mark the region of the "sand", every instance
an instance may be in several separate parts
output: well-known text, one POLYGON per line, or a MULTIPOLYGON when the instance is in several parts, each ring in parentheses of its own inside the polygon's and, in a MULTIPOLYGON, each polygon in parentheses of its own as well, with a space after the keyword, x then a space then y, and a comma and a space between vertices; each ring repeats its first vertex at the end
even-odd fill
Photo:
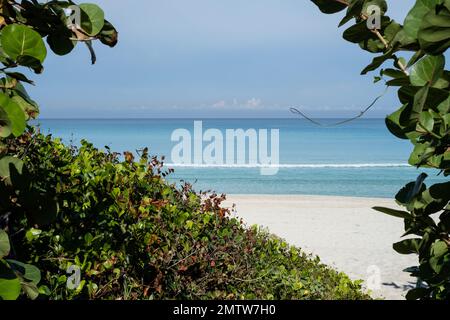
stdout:
POLYGON ((396 300, 403 299, 407 291, 414 286, 416 280, 401 270, 417 264, 417 257, 413 255, 399 255, 392 248, 393 243, 399 241, 403 231, 403 220, 385 215, 370 209, 374 206, 398 207, 392 199, 355 198, 345 197, 281 195, 229 195, 226 205, 236 204, 237 215, 249 225, 256 224, 268 228, 270 232, 301 248, 306 252, 319 256, 323 262, 347 274, 353 279, 363 279, 365 287, 371 288, 372 297, 396 300))

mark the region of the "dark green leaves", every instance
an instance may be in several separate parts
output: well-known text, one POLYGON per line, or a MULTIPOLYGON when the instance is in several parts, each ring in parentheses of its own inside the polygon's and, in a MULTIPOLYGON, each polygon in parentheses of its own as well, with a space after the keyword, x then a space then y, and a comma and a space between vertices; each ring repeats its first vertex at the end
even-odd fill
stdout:
POLYGON ((399 109, 387 117, 386 116, 385 122, 388 129, 392 134, 401 139, 407 139, 405 127, 401 122, 401 116, 407 107, 407 105, 404 105, 399 109))
MULTIPOLYGON (((30 177, 28 168, 24 164, 23 159, 28 155, 25 150, 21 153, 12 145, 17 143, 16 148, 26 141, 30 136, 24 133, 28 120, 36 117, 38 113, 38 105, 29 97, 22 83, 35 84, 24 73, 15 71, 16 67, 28 67, 38 74, 43 71, 43 63, 47 54, 44 37, 52 51, 59 55, 69 54, 79 40, 89 44, 96 39, 111 47, 117 43, 117 32, 109 22, 105 21, 103 11, 95 4, 80 4, 80 20, 78 24, 69 24, 66 9, 75 4, 71 1, 48 1, 44 3, 25 0, 13 5, 12 2, 1 1, 0 58, 0 116, 0 200, 2 228, 4 227, 4 215, 13 212, 25 223, 36 226, 54 222, 59 210, 59 203, 56 197, 56 184, 44 189, 42 184, 45 179, 56 179, 48 175, 48 171, 39 176, 30 177), (19 210, 17 205, 18 201, 22 203, 19 210)), ((0 228, 0 300, 16 300, 22 292, 32 299, 38 298, 39 291, 37 286, 40 280, 40 273, 37 267, 14 260, 6 259, 10 250, 10 242, 7 233, 0 228)), ((14 243, 14 248, 18 247, 20 243, 14 243)), ((49 155, 56 151, 51 149, 49 155)), ((54 184, 61 183, 55 180, 54 184)))
POLYGON ((401 218, 410 218, 410 214, 408 212, 404 211, 397 210, 383 207, 373 207, 374 210, 381 212, 394 217, 401 218))
POLYGON ((34 300, 38 297, 39 291, 37 286, 41 279, 40 271, 37 267, 14 260, 6 260, 12 270, 13 270, 20 280, 22 288, 29 298, 34 300))
POLYGON ((111 47, 113 47, 117 44, 118 38, 118 33, 111 23, 106 20, 102 30, 101 31, 97 36, 102 43, 111 47))
POLYGON ((408 239, 400 242, 396 243, 393 245, 393 249, 397 252, 401 254, 418 254, 419 252, 421 239, 408 239))
POLYGON ((394 59, 393 55, 393 51, 389 51, 384 54, 380 56, 374 58, 372 62, 361 71, 361 72, 362 75, 366 74, 370 71, 376 70, 377 69, 385 62, 390 59, 394 59))
MULTIPOLYGON (((5 231, 0 229, 0 300, 13 300, 17 299, 20 294, 21 290, 21 283, 19 278, 11 267, 8 260, 3 259, 8 256, 10 251, 10 244, 8 235, 5 231)), ((23 265, 28 268, 30 276, 38 280, 36 283, 40 282, 40 273, 38 269, 34 267, 23 265)))
POLYGON ((312 2, 316 4, 323 13, 330 14, 339 12, 343 10, 347 7, 346 0, 341 1, 333 0, 311 0, 312 2))
MULTIPOLYGON (((409 164, 416 167, 436 168, 442 176, 450 177, 450 71, 445 70, 445 57, 450 44, 450 0, 416 0, 414 6, 407 15, 403 26, 383 16, 382 27, 375 31, 368 30, 362 14, 369 4, 377 4, 384 15, 386 8, 385 1, 349 0, 347 13, 338 26, 340 26, 355 18, 355 24, 344 31, 343 38, 358 45, 364 50, 378 54, 361 74, 378 69, 388 60, 392 60, 394 68, 383 70, 375 77, 375 81, 385 80, 386 85, 399 87, 398 96, 402 106, 386 118, 386 125, 391 133, 400 139, 409 139, 414 147, 408 160, 409 164), (397 54, 401 51, 413 52, 408 62, 397 54)), ((396 194, 397 203, 406 208, 405 211, 380 207, 373 208, 386 214, 403 219, 405 232, 403 236, 415 235, 420 238, 402 240, 393 246, 396 251, 402 254, 419 254, 420 267, 415 267, 412 275, 427 284, 427 288, 418 287, 408 292, 407 299, 448 299, 450 295, 450 202, 450 182, 435 184, 428 188, 424 182, 427 176, 424 172, 413 182, 409 183, 396 194), (439 218, 431 216, 440 212, 439 218)), ((334 2, 323 1, 321 11, 333 14, 343 8, 323 7, 334 2)))
POLYGON ((76 41, 72 40, 73 35, 71 31, 67 27, 63 25, 58 28, 53 30, 47 37, 47 42, 53 52, 59 55, 65 55, 71 52, 74 48, 76 44, 76 41))

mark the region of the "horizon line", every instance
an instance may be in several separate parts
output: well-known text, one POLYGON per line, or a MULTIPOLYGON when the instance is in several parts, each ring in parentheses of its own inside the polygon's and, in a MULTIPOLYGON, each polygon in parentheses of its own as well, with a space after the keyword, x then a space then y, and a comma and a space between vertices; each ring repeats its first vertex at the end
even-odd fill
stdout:
MULTIPOLYGON (((293 117, 144 117, 146 118, 138 117, 94 117, 90 118, 86 117, 54 117, 56 118, 48 117, 42 117, 34 119, 30 121, 49 120, 268 120, 272 119, 283 120, 294 120, 308 121, 310 120, 298 117, 295 118, 293 117)), ((349 119, 346 117, 315 117, 311 119, 324 120, 342 120, 349 119)), ((354 121, 369 120, 383 120, 387 117, 372 117, 368 118, 353 119, 354 121)))

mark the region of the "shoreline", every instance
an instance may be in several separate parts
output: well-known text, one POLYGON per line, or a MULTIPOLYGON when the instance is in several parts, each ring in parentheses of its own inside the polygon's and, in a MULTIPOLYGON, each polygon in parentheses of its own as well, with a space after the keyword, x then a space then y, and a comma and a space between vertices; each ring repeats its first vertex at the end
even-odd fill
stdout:
POLYGON ((403 227, 403 220, 392 217, 373 210, 372 206, 399 207, 393 199, 331 196, 289 195, 265 195, 229 194, 224 206, 229 207, 236 203, 236 211, 235 216, 242 218, 247 225, 259 225, 266 228, 272 233, 284 239, 290 244, 302 248, 304 252, 319 256, 322 262, 336 269, 345 273, 355 280, 364 280, 364 287, 373 282, 376 286, 371 291, 371 295, 375 298, 396 299, 403 299, 408 290, 414 286, 416 280, 403 270, 408 267, 418 264, 417 257, 413 255, 401 255, 392 250, 392 244, 401 240, 401 236, 404 232, 403 227))

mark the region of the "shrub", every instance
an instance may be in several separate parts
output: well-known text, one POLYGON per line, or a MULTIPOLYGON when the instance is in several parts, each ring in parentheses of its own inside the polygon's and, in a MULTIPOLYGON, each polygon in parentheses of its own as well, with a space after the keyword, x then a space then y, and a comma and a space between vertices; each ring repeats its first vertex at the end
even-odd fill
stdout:
POLYGON ((147 150, 141 150, 139 161, 134 161, 132 153, 125 153, 122 161, 119 154, 96 149, 89 143, 83 140, 80 147, 67 147, 57 139, 29 132, 20 139, 9 140, 8 149, 21 156, 26 164, 22 173, 10 175, 16 186, 20 180, 23 187, 18 191, 4 184, 2 192, 8 195, 10 202, 1 203, 0 214, 11 212, 8 224, 17 259, 36 265, 42 272, 40 297, 52 299, 311 299, 369 299, 361 290, 360 282, 353 282, 347 276, 321 264, 318 258, 307 255, 300 250, 256 227, 247 228, 220 205, 225 196, 198 194, 187 184, 178 187, 165 181, 165 177, 171 170, 164 170, 163 161, 149 156, 147 150), (42 212, 46 202, 33 202, 33 195, 40 193, 55 200, 48 210, 55 222, 46 225, 47 217, 35 216, 33 211, 42 212), (68 275, 66 271, 72 264, 81 268, 81 282, 74 291, 67 288, 68 275))
MULTIPOLYGON (((11 176, 22 172, 25 163, 14 153, 5 153, 5 140, 14 137, 19 138, 25 131, 29 120, 36 118, 39 113, 39 106, 27 93, 25 85, 34 83, 22 69, 27 68, 37 74, 44 72, 43 64, 48 52, 45 39, 50 50, 58 55, 68 55, 79 42, 86 44, 91 56, 91 63, 95 64, 96 58, 92 43, 97 40, 110 47, 114 47, 118 39, 118 33, 110 22, 104 19, 104 11, 95 4, 84 3, 78 6, 72 1, 62 1, 54 0, 42 2, 34 0, 10 1, 0 0, 0 155, 0 183, 11 185, 11 176)), ((11 247, 8 231, 3 226, 13 212, 6 211, 0 217, 0 299, 16 299, 23 289, 31 299, 38 295, 37 284, 40 278, 39 270, 30 265, 7 259, 9 252, 15 249, 11 247)), ((28 199, 34 201, 26 204, 30 207, 36 205, 32 212, 35 218, 44 214, 48 220, 54 212, 56 203, 51 201, 51 195, 42 190, 33 190, 28 199), (42 212, 38 213, 36 208, 42 208, 42 212)), ((4 207, 8 207, 9 198, 0 193, 0 204, 4 207)), ((19 189, 27 186, 17 185, 19 189)))
MULTIPOLYGON (((368 66, 363 69, 361 75, 379 69, 379 74, 374 78, 375 82, 384 80, 387 86, 398 87, 398 95, 401 105, 397 110, 386 118, 386 124, 390 132, 398 138, 410 141, 414 147, 409 159, 409 164, 418 168, 434 168, 437 174, 450 175, 450 71, 446 69, 447 50, 450 46, 450 0, 417 0, 406 16, 403 25, 387 16, 388 4, 387 0, 312 0, 322 12, 329 14, 345 11, 339 27, 353 21, 352 25, 343 32, 343 38, 352 43, 358 44, 361 49, 377 55, 368 66), (398 55, 402 52, 408 52, 409 62, 398 55), (379 20, 379 26, 371 25, 375 20, 379 20), (383 68, 387 62, 393 63, 390 67, 383 68)), ((407 299, 450 299, 450 181, 427 187, 424 182, 427 174, 421 174, 416 181, 408 184, 397 194, 396 200, 406 211, 377 207, 373 209, 404 220, 405 232, 403 236, 415 236, 392 245, 399 254, 418 254, 419 265, 405 270, 418 279, 416 287, 408 292, 407 299)))

